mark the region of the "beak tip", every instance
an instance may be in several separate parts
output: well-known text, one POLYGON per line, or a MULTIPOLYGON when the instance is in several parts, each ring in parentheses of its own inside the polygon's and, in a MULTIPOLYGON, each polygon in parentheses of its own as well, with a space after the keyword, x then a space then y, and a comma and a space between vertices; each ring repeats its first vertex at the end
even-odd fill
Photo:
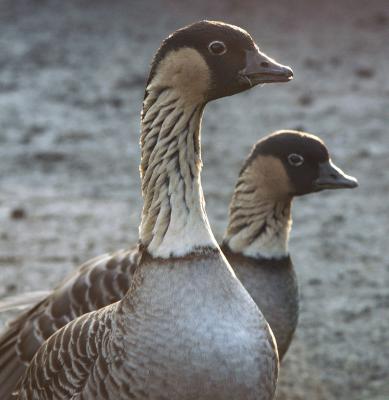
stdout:
POLYGON ((355 177, 346 175, 344 176, 345 182, 345 188, 348 188, 353 189, 358 187, 359 185, 358 181, 355 177))
POLYGON ((288 79, 289 77, 289 80, 293 79, 294 75, 292 68, 288 67, 290 66, 286 66, 284 67, 285 75, 288 79))
POLYGON ((350 187, 351 188, 355 188, 359 187, 359 183, 357 179, 355 177, 352 184, 350 187))

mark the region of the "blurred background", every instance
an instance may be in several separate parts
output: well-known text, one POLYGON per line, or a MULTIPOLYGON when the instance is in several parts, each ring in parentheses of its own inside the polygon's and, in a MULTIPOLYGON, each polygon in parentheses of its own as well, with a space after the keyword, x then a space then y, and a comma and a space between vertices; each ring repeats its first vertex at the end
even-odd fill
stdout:
MULTIPOLYGON (((95 255, 129 246, 136 241, 141 205, 138 168, 139 113, 150 60, 163 38, 185 24, 204 18, 221 20, 241 26, 250 32, 263 51, 283 64, 292 65, 296 78, 289 84, 273 84, 212 103, 207 107, 203 123, 203 180, 208 212, 215 235, 220 238, 225 227, 228 205, 238 171, 252 144, 269 132, 283 128, 303 129, 321 136, 327 144, 334 160, 344 171, 359 178, 360 187, 353 191, 326 192, 297 199, 294 204, 294 225, 290 247, 300 281, 301 315, 297 334, 281 369, 278 399, 312 399, 389 400, 389 234, 389 79, 389 9, 387 1, 206 1, 38 1, 0 0, 0 297, 26 291, 52 287, 78 264, 95 255)), ((1 315, 0 323, 2 327, 6 316, 1 315)))

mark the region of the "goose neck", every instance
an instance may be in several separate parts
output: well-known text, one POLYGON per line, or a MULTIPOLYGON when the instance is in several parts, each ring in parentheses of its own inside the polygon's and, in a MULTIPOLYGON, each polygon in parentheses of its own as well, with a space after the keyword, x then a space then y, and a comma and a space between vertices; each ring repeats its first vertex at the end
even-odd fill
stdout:
POLYGON ((288 248, 289 236, 292 224, 291 213, 292 198, 273 198, 264 193, 263 188, 253 183, 253 185, 240 185, 236 188, 230 205, 229 222, 224 238, 224 244, 231 250, 236 253, 240 253, 249 257, 261 259, 280 259, 288 256, 288 248))
POLYGON ((201 102, 188 101, 186 96, 181 96, 179 91, 167 87, 147 92, 143 106, 141 128, 141 159, 140 170, 144 203, 140 228, 140 242, 153 257, 167 258, 172 257, 181 257, 204 247, 217 247, 216 241, 211 231, 206 214, 200 177, 202 164, 200 139, 201 121, 205 104, 201 102))

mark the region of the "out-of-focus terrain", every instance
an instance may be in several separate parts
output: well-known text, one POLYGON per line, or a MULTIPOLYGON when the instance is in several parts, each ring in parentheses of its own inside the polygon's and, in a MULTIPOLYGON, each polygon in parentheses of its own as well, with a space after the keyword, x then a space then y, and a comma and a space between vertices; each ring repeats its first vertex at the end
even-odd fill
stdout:
POLYGON ((296 199, 294 206, 294 226, 290 246, 301 286, 301 315, 297 335, 281 369, 278 399, 310 399, 389 400, 389 201, 389 10, 387 1, 275 1, 202 1, 38 1, 0 0, 0 297, 26 291, 52 287, 79 263, 104 252, 126 247, 136 240, 141 204, 138 173, 139 151, 138 142, 139 114, 149 62, 160 42, 166 35, 185 24, 203 18, 223 20, 248 28, 265 53, 294 68, 295 78, 291 83, 266 86, 208 105, 203 124, 203 184, 213 230, 220 239, 225 226, 228 203, 239 168, 251 145, 266 133, 281 128, 303 129, 319 135, 325 140, 336 163, 360 181, 358 190, 323 193, 296 199))

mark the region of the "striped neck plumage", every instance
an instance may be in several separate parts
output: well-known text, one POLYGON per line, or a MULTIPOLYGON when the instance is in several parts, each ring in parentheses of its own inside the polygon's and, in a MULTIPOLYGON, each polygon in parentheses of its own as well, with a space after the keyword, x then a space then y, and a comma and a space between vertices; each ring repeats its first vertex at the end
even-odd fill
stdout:
POLYGON ((202 102, 191 102, 181 96, 179 91, 165 87, 152 89, 148 88, 143 106, 141 133, 141 163, 140 168, 144 203, 140 228, 140 242, 153 257, 169 258, 183 256, 204 247, 218 247, 211 230, 205 211, 205 207, 200 178, 202 164, 201 157, 200 134, 201 122, 204 106, 202 102))
POLYGON ((243 174, 240 178, 236 186, 230 206, 228 226, 224 238, 223 243, 232 251, 236 253, 240 253, 246 256, 259 259, 281 259, 288 256, 288 242, 292 223, 291 214, 291 198, 280 199, 269 197, 264 191, 262 187, 255 182, 249 183, 243 174))

